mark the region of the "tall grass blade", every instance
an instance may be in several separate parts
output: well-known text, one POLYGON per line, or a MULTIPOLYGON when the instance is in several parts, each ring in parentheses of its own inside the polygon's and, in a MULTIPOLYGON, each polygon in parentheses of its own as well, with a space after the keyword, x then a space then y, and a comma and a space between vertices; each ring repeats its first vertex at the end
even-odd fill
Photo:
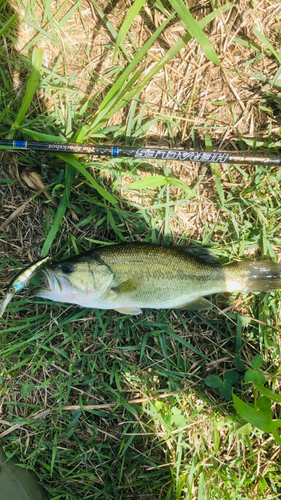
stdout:
POLYGON ((81 4, 82 0, 79 0, 74 3, 74 4, 61 20, 58 24, 58 28, 62 28, 62 27, 68 20, 79 6, 81 4))
POLYGON ((132 23, 132 22, 143 6, 146 1, 147 0, 135 0, 131 8, 127 14, 118 34, 114 50, 112 63, 113 62, 114 62, 118 49, 121 43, 123 42, 126 35, 129 30, 132 23))
POLYGON ((159 175, 161 176, 149 176, 134 182, 130 184, 126 184, 124 188, 131 189, 138 189, 136 190, 146 189, 150 187, 158 187, 162 186, 166 184, 166 177, 159 175))
POLYGON ((41 67, 44 53, 43 49, 38 51, 35 47, 32 54, 32 71, 28 80, 26 92, 21 106, 12 128, 15 129, 19 127, 22 122, 35 94, 39 80, 41 67))
MULTIPOLYGON (((58 7, 53 16, 43 27, 46 33, 47 28, 50 27, 55 20, 65 8, 69 2, 69 0, 66 0, 58 7)), ((41 31, 38 21, 35 25, 35 29, 36 29, 40 32, 31 39, 31 40, 25 47, 25 51, 28 51, 29 48, 37 43, 40 38, 42 30, 41 31)), ((31 19, 27 19, 26 22, 28 23, 32 23, 31 19)), ((47 35, 48 37, 48 32, 47 35)))
POLYGON ((41 253, 43 256, 49 253, 50 248, 54 240, 59 229, 60 225, 65 213, 69 200, 72 186, 76 170, 71 164, 66 164, 65 177, 65 186, 63 194, 58 208, 50 231, 47 237, 41 253))
POLYGON ((275 57, 280 64, 281 62, 281 60, 278 54, 270 42, 254 27, 253 30, 258 39, 264 44, 267 48, 275 57))
POLYGON ((1 27, 0 32, 0 36, 2 36, 9 28, 15 21, 18 17, 18 14, 15 14, 1 27))
POLYGON ((24 128, 21 128, 21 129, 24 133, 28 135, 34 139, 39 141, 52 142, 67 142, 67 140, 65 137, 57 135, 56 136, 48 134, 46 134, 32 130, 24 128))
MULTIPOLYGON (((155 64, 142 80, 141 80, 120 100, 119 98, 117 104, 114 108, 110 108, 110 112, 107 116, 107 120, 108 118, 128 104, 133 97, 144 88, 159 71, 190 41, 192 37, 190 34, 186 34, 183 38, 178 41, 174 46, 169 49, 161 60, 155 64)), ((201 28, 205 27, 205 26, 215 18, 222 9, 220 8, 209 15, 198 23, 201 28)))
MULTIPOLYGON (((118 35, 117 32, 112 24, 104 13, 93 0, 90 0, 91 2, 94 6, 96 11, 113 38, 113 40, 116 40, 118 35)), ((124 45, 125 44, 121 41, 119 45, 123 53, 129 62, 132 59, 124 45)))
POLYGON ((197 23, 186 6, 182 0, 169 0, 170 3, 184 23, 189 33, 197 40, 208 59, 217 65, 222 66, 215 51, 212 45, 203 31, 199 23, 197 23))
POLYGON ((175 186, 183 190, 188 194, 193 196, 197 196, 195 192, 193 191, 181 180, 171 176, 167 177, 159 175, 155 176, 151 176, 143 178, 134 182, 130 184, 126 184, 124 188, 131 189, 135 189, 139 190, 144 189, 151 187, 158 187, 163 186, 166 184, 170 184, 175 186))
POLYGON ((99 193, 104 199, 113 204, 117 203, 117 200, 101 186, 94 179, 85 168, 86 167, 82 166, 74 156, 75 155, 71 155, 63 153, 56 153, 56 156, 64 160, 68 163, 72 165, 75 169, 81 173, 99 193))
MULTIPOLYGON (((77 142, 82 141, 86 135, 90 136, 94 131, 98 129, 100 123, 107 120, 113 113, 109 113, 114 104, 118 102, 121 98, 120 93, 122 88, 130 74, 134 71, 141 60, 145 55, 149 49, 174 15, 172 15, 161 25, 138 52, 134 58, 113 85, 106 95, 101 104, 97 115, 94 117, 91 125, 82 127, 77 135, 77 142), (113 101, 114 96, 117 98, 113 101)), ((129 84, 133 86, 133 81, 129 84)))
MULTIPOLYGON (((101 124, 105 122, 114 114, 124 107, 137 93, 141 91, 162 68, 166 64, 191 40, 192 36, 187 34, 168 50, 162 59, 154 65, 146 75, 133 86, 133 80, 128 88, 131 88, 124 96, 122 87, 126 79, 136 66, 140 60, 146 53, 153 42, 168 22, 168 18, 141 49, 125 71, 113 86, 101 104, 99 112, 94 117, 91 125, 87 125, 81 128, 76 137, 77 142, 84 140, 85 137, 89 137, 98 130, 101 124)), ((234 5, 230 4, 217 9, 199 22, 198 26, 202 29, 215 19, 221 13, 231 8, 234 5)))

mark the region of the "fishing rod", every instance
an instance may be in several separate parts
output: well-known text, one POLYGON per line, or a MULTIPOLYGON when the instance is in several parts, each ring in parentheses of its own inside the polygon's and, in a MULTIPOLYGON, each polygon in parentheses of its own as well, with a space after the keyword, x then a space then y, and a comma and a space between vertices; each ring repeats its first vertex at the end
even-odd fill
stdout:
POLYGON ((281 166, 281 157, 273 156, 253 155, 238 153, 199 151, 172 149, 148 148, 131 147, 111 145, 98 146, 70 143, 65 143, 61 142, 57 143, 34 141, 12 140, 0 140, 0 150, 1 146, 36 151, 61 152, 83 154, 92 154, 97 156, 101 156, 133 158, 169 160, 200 162, 200 163, 209 162, 245 164, 253 165, 257 164, 262 165, 281 166))

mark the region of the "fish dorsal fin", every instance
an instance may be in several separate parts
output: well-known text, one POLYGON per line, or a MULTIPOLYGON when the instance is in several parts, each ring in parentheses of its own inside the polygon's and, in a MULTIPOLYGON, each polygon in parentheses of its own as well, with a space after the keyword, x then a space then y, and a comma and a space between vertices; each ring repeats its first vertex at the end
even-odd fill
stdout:
POLYGON ((131 279, 125 281, 116 287, 115 287, 112 289, 115 293, 116 291, 116 297, 120 297, 120 295, 131 291, 134 290, 140 285, 141 281, 140 279, 131 278, 131 279))
POLYGON ((178 309, 191 310, 201 310, 212 309, 213 305, 210 301, 202 297, 200 297, 195 300, 191 302, 185 304, 178 307, 177 306, 178 309))
POLYGON ((140 308, 136 307, 132 307, 128 306, 129 307, 124 307, 116 308, 115 310, 123 314, 132 315, 137 315, 142 313, 142 310, 140 308))
POLYGON ((182 246, 176 247, 177 246, 173 247, 178 251, 179 251, 192 258, 198 262, 204 264, 214 264, 218 265, 220 263, 219 262, 216 256, 210 252, 210 250, 205 248, 191 247, 186 247, 182 246))

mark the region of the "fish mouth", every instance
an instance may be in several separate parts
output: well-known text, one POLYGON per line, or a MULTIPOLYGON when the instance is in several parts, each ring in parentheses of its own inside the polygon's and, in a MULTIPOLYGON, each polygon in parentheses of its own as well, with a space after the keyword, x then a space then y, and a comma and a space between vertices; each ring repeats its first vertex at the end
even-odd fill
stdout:
POLYGON ((43 269, 42 272, 44 279, 44 284, 41 288, 41 290, 47 290, 54 293, 59 293, 60 295, 63 291, 63 287, 61 282, 59 278, 52 269, 48 268, 47 269, 43 269))

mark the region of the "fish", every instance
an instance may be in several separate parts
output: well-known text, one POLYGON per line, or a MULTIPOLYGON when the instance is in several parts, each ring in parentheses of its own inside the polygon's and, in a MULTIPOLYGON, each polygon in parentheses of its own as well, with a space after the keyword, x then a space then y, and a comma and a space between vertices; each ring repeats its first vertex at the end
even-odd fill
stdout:
POLYGON ((112 310, 113 309, 123 314, 132 315, 141 314, 143 309, 171 309, 202 310, 212 308, 212 303, 203 297, 216 293, 229 292, 239 292, 243 293, 269 291, 281 288, 281 264, 269 261, 251 262, 239 262, 228 265, 221 265, 215 260, 207 256, 199 249, 180 247, 166 247, 145 243, 124 243, 114 245, 97 247, 91 251, 53 264, 43 269, 45 285, 35 291, 36 296, 54 301, 75 304, 83 307, 112 310))
POLYGON ((27 286, 30 280, 42 265, 49 261, 51 257, 47 256, 25 268, 24 270, 17 274, 15 278, 10 282, 7 288, 7 292, 0 306, 0 318, 2 317, 8 304, 16 293, 21 291, 25 287, 27 286))

